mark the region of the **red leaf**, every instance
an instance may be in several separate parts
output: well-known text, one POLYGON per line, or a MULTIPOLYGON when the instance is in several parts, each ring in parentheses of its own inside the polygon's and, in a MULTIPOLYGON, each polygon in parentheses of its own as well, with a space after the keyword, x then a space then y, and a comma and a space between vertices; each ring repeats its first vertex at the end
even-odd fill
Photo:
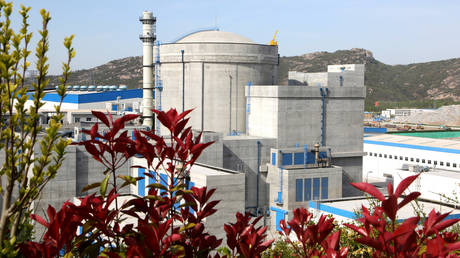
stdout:
POLYGON ((416 199, 420 196, 421 193, 419 192, 413 192, 408 195, 404 197, 403 201, 401 201, 398 205, 398 209, 400 209, 406 205, 408 203, 416 199))
POLYGON ((368 233, 364 228, 358 227, 354 225, 345 223, 344 225, 360 234, 364 236, 364 237, 368 237, 369 235, 368 233))
MULTIPOLYGON (((408 233, 414 232, 414 230, 417 226, 419 219, 419 217, 413 217, 407 219, 394 231, 392 236, 391 239, 401 236, 408 233)), ((403 245, 406 243, 402 243, 403 245)))
POLYGON ((384 195, 379 191, 378 191, 376 187, 370 184, 363 182, 359 182, 361 183, 351 183, 351 185, 360 190, 367 193, 381 201, 384 201, 385 199, 384 195))
POLYGON ((110 127, 110 126, 109 122, 107 118, 102 112, 96 111, 91 111, 94 116, 96 117, 108 127, 110 127))
POLYGON ((188 110, 187 110, 183 112, 177 116, 177 120, 176 121, 180 120, 186 116, 188 114, 194 110, 195 109, 190 109, 188 110))
POLYGON ((30 217, 32 219, 33 219, 42 225, 46 227, 49 227, 49 223, 46 221, 41 217, 40 216, 35 214, 31 214, 30 217))
POLYGON ((382 207, 386 215, 393 221, 395 220, 398 207, 397 204, 397 199, 395 195, 392 195, 387 199, 382 202, 382 207))
POLYGON ((435 224, 434 228, 439 231, 441 231, 457 223, 460 219, 447 219, 435 224))
POLYGON ((100 153, 94 145, 87 141, 85 142, 84 143, 85 148, 91 155, 95 156, 99 156, 100 154, 100 153))
POLYGON ((406 190, 419 175, 418 173, 417 175, 411 176, 408 177, 401 181, 401 182, 396 189, 395 193, 394 194, 398 199, 402 193, 406 190))

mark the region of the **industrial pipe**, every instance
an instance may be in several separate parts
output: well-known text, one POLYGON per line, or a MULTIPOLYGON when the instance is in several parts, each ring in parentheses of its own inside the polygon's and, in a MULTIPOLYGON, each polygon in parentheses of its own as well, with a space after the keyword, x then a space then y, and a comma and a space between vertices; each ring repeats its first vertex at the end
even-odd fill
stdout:
POLYGON ((201 132, 205 131, 204 130, 204 85, 205 87, 204 80, 204 73, 205 65, 203 61, 202 66, 202 78, 201 101, 201 132))
POLYGON ((321 145, 324 146, 325 146, 325 132, 326 114, 325 99, 329 92, 328 88, 324 88, 326 89, 324 91, 323 88, 320 88, 320 91, 322 103, 322 109, 321 128, 321 145))
MULTIPOLYGON (((256 187, 257 191, 256 196, 256 213, 258 212, 259 206, 259 191, 260 173, 260 169, 261 147, 261 142, 259 141, 257 141, 257 185, 256 187)), ((258 214, 257 215, 258 217, 258 214)))
POLYGON ((184 54, 184 50, 181 50, 181 54, 182 70, 182 112, 186 111, 185 110, 184 100, 185 96, 185 71, 184 54))
POLYGON ((229 94, 230 98, 229 96, 229 135, 233 134, 232 133, 232 118, 231 120, 232 112, 232 77, 229 73, 229 79, 230 83, 229 94))

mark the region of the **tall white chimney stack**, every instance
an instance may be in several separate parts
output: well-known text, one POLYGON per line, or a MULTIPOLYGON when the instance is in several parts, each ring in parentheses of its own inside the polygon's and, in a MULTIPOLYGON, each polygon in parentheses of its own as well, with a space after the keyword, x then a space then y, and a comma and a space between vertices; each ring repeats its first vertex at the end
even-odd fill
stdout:
POLYGON ((142 15, 139 19, 141 21, 143 30, 142 35, 140 35, 140 38, 143 43, 143 100, 142 104, 143 108, 142 113, 143 125, 148 127, 153 128, 153 114, 152 109, 154 108, 153 95, 154 86, 153 79, 153 49, 154 43, 156 39, 155 28, 156 19, 151 12, 144 11, 142 15))

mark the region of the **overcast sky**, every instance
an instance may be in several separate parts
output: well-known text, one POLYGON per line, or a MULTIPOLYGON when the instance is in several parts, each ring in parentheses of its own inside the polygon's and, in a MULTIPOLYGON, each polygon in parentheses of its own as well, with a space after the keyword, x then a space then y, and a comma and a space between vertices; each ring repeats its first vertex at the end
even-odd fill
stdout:
MULTIPOLYGON (((33 7, 30 14, 32 27, 35 31, 40 25, 39 8, 45 8, 51 12, 52 19, 50 25, 50 69, 53 74, 60 72, 60 63, 65 59, 65 51, 61 43, 66 35, 75 34, 74 46, 77 52, 72 69, 84 69, 103 64, 111 60, 143 54, 139 37, 141 25, 138 19, 144 10, 153 11, 157 19, 157 38, 162 42, 167 42, 198 29, 217 26, 222 30, 236 33, 247 37, 258 43, 268 43, 277 29, 279 30, 277 38, 280 55, 285 56, 299 55, 316 51, 334 51, 339 49, 364 48, 372 51, 376 59, 388 64, 407 64, 460 57, 460 0, 361 0, 299 0, 295 1, 283 0, 181 0, 119 0, 21 0, 15 2, 15 9, 19 9, 19 3, 33 7)), ((15 15, 15 21, 19 21, 19 15, 15 15)))

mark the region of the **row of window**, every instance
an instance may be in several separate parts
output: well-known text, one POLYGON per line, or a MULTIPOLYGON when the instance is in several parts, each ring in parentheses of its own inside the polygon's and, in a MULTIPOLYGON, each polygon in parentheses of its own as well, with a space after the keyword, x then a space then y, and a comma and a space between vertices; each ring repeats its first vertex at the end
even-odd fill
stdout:
POLYGON ((324 199, 328 199, 328 177, 322 177, 320 178, 312 178, 296 179, 296 202, 300 202, 314 200, 324 199))
POLYGON ((393 155, 378 153, 369 152, 368 156, 372 156, 376 157, 392 159, 397 160, 401 160, 419 163, 432 165, 436 165, 450 167, 457 168, 457 163, 446 162, 442 161, 433 160, 417 158, 410 157, 404 156, 393 155))
MULTIPOLYGON (((75 123, 81 122, 80 121, 80 117, 75 117, 74 121, 75 119, 75 123)), ((89 122, 93 121, 92 120, 92 118, 90 117, 86 117, 86 121, 89 122)))

